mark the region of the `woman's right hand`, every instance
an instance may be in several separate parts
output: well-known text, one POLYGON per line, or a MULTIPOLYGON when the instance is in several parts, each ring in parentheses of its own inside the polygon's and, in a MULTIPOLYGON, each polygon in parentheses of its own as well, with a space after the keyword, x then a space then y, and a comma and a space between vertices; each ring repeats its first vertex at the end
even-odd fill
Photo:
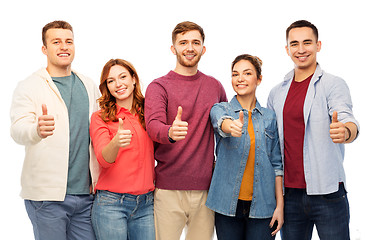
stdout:
POLYGON ((130 130, 125 130, 123 127, 123 121, 120 117, 119 120, 119 125, 118 130, 114 138, 114 140, 115 144, 119 147, 125 147, 129 146, 131 141, 132 135, 132 134, 130 130))
POLYGON ((230 132, 233 137, 241 137, 242 135, 242 130, 244 123, 244 115, 242 109, 239 113, 239 119, 233 120, 231 124, 230 125, 230 132))

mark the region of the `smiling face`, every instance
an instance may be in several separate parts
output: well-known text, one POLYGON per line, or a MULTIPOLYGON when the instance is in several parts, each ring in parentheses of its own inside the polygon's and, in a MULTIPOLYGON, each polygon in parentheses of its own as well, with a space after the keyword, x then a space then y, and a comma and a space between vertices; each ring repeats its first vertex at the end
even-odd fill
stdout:
POLYGON ((42 51, 47 57, 47 63, 48 61, 47 69, 51 76, 57 77, 62 72, 65 74, 71 75, 71 64, 74 58, 75 51, 73 34, 71 30, 67 29, 57 28, 53 28, 46 31, 46 45, 42 46, 42 51))
POLYGON ((120 65, 115 65, 111 67, 111 68, 106 81, 108 89, 112 96, 116 98, 116 103, 121 107, 123 107, 129 110, 131 109, 133 100, 133 93, 135 86, 134 87, 135 82, 135 78, 131 76, 128 70, 124 67, 120 65))
POLYGON ((315 71, 317 64, 316 58, 317 52, 319 52, 321 48, 321 42, 316 39, 316 37, 311 28, 307 27, 301 27, 299 28, 294 28, 290 30, 287 42, 286 50, 288 55, 290 56, 295 65, 296 70, 301 70, 310 74, 311 74, 315 71))
POLYGON ((255 98, 256 89, 257 87, 261 82, 261 76, 258 77, 256 71, 255 67, 252 65, 250 61, 246 60, 240 60, 240 61, 236 63, 233 67, 232 74, 232 86, 234 90, 237 94, 238 96, 242 97, 246 96, 247 97, 255 98))
POLYGON ((175 42, 171 47, 171 51, 176 55, 177 59, 176 67, 175 71, 186 76, 185 72, 196 72, 198 64, 202 55, 207 51, 203 45, 203 40, 201 35, 198 30, 193 30, 189 31, 183 33, 177 34, 175 42))

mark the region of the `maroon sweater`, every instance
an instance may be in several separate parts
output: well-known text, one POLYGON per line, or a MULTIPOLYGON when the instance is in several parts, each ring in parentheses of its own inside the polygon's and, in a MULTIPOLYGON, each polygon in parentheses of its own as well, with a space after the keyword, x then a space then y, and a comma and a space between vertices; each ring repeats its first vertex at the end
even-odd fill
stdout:
POLYGON ((227 101, 226 95, 223 87, 219 81, 198 71, 194 76, 183 76, 172 71, 166 75, 157 79, 150 83, 146 91, 145 106, 145 118, 147 131, 152 140, 155 142, 155 157, 157 164, 155 169, 156 177, 156 187, 163 189, 174 190, 208 190, 210 183, 213 169, 214 155, 214 135, 209 115, 211 107, 216 103, 220 102, 227 101), (185 139, 171 144, 168 138, 168 131, 177 114, 178 106, 182 106, 182 121, 188 121, 188 133, 185 139))

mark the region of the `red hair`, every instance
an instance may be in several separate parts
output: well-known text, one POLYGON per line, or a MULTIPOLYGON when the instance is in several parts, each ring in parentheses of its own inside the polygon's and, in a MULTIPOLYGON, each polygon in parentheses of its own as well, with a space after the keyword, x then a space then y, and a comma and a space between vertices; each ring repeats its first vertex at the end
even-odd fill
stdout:
POLYGON ((136 112, 139 117, 139 121, 145 130, 144 109, 144 97, 141 91, 140 81, 136 70, 133 65, 129 62, 125 60, 119 59, 112 59, 107 62, 103 68, 101 75, 99 88, 101 92, 102 96, 98 99, 99 105, 101 109, 101 113, 100 115, 103 121, 107 122, 111 121, 115 122, 119 120, 116 117, 116 110, 117 110, 115 97, 113 97, 108 89, 107 84, 107 80, 110 70, 112 66, 119 65, 127 69, 131 76, 135 78, 135 86, 133 91, 133 95, 132 112, 136 112))

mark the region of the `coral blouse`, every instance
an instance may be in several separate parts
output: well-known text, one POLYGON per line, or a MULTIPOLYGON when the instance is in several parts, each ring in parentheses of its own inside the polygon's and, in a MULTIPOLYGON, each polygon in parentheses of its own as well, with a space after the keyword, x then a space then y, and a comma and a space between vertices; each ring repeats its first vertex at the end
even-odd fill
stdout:
POLYGON ((114 163, 109 163, 105 161, 102 155, 102 151, 115 135, 117 133, 119 122, 104 122, 100 116, 101 109, 94 113, 91 118, 90 131, 91 138, 96 156, 99 163, 102 168, 96 187, 97 190, 105 190, 118 193, 127 193, 135 195, 145 194, 150 191, 154 190, 154 150, 153 143, 140 123, 137 114, 132 115, 128 109, 117 106, 117 118, 124 118, 124 129, 129 129, 132 133, 132 137, 130 145, 119 150, 117 157, 114 163))

